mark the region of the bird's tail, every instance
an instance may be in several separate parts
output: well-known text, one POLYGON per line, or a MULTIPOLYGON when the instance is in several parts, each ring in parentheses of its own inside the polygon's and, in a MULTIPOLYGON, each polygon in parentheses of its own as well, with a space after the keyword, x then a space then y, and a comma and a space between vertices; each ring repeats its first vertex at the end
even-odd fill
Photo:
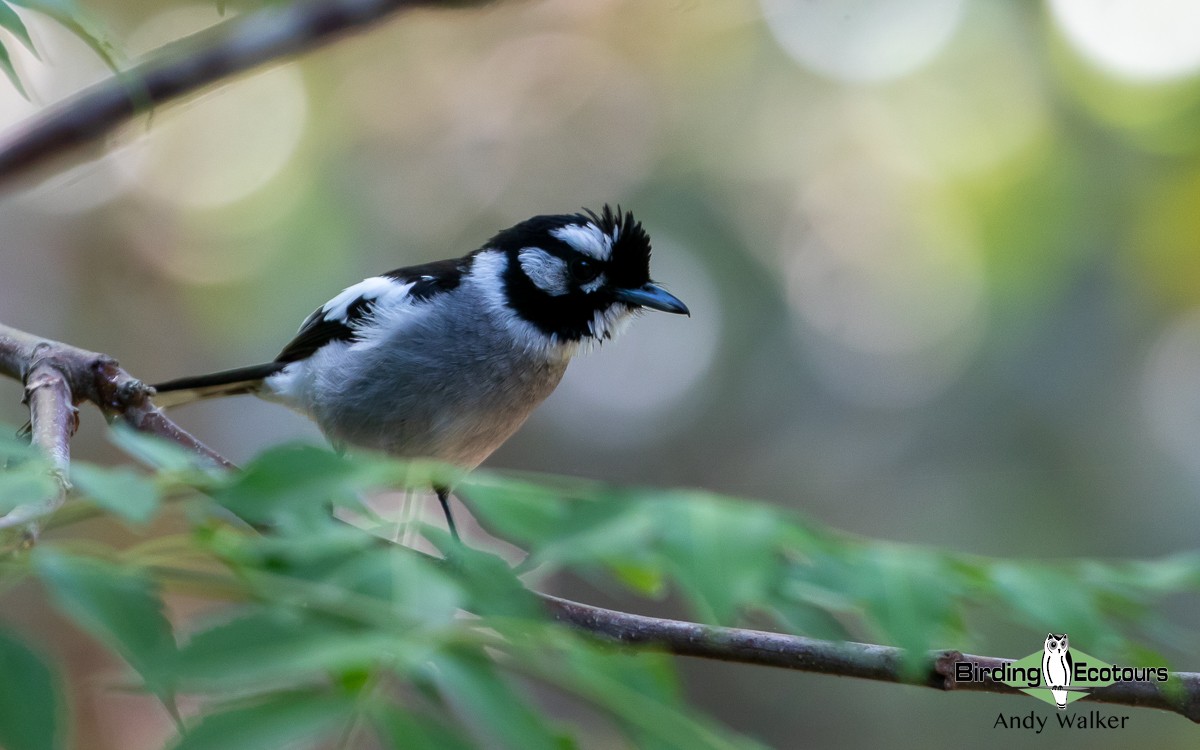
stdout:
POLYGON ((205 375, 181 378, 154 385, 157 394, 154 398, 155 404, 160 407, 171 407, 206 398, 255 392, 261 384, 263 379, 283 369, 287 363, 272 362, 223 371, 205 375))

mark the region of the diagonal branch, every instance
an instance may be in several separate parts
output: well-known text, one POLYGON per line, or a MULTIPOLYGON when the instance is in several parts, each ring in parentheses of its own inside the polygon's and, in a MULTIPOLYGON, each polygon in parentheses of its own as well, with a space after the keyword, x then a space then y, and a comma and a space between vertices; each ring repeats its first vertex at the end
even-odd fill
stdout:
POLYGON ((253 68, 322 46, 348 33, 366 28, 398 11, 420 7, 452 7, 472 4, 463 0, 304 0, 289 5, 278 4, 222 23, 212 29, 167 46, 149 60, 90 87, 39 114, 0 137, 0 183, 63 152, 98 140, 137 114, 253 68))
POLYGON ((181 445, 193 453, 218 466, 232 468, 233 464, 181 428, 163 414, 150 400, 152 389, 130 375, 111 357, 40 337, 0 324, 0 374, 25 382, 30 407, 34 441, 56 469, 66 475, 69 452, 67 444, 78 422, 72 407, 69 420, 65 408, 87 400, 99 407, 110 421, 120 419, 139 431, 158 435, 181 445))
MULTIPOLYGON (((722 627, 651 617, 616 611, 539 594, 551 616, 559 621, 623 644, 657 648, 673 654, 927 687, 946 691, 961 690, 998 693, 1018 693, 1017 688, 989 679, 977 682, 960 682, 955 679, 955 662, 971 661, 988 670, 1016 660, 972 655, 950 650, 931 653, 926 669, 913 670, 904 650, 882 645, 828 641, 756 630, 722 627)), ((1167 710, 1200 723, 1200 673, 1176 672, 1171 675, 1178 683, 1169 693, 1149 682, 1119 682, 1093 692, 1086 700, 1102 703, 1167 710)))
MULTIPOLYGON (((1014 693, 1016 689, 990 680, 969 683, 955 681, 955 661, 971 661, 988 670, 1014 660, 944 651, 931 654, 926 668, 913 671, 903 649, 881 645, 825 641, 797 636, 650 617, 608 609, 537 593, 551 617, 562 623, 622 645, 652 648, 679 655, 951 690, 1014 693)), ((160 435, 224 467, 233 465, 177 426, 149 401, 150 389, 121 369, 111 357, 46 340, 0 324, 0 374, 25 382, 34 422, 34 440, 64 472, 69 454, 67 443, 77 420, 71 404, 86 400, 96 403, 110 419, 120 418, 139 430, 160 435)), ((1117 683, 1092 693, 1086 700, 1117 705, 1152 708, 1174 712, 1200 724, 1200 673, 1176 672, 1171 694, 1150 683, 1117 683)))

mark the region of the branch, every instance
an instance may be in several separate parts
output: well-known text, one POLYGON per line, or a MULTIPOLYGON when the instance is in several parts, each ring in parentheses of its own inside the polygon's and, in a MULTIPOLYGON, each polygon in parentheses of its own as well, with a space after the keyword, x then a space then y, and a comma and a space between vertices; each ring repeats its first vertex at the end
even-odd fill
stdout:
POLYGON ((215 27, 165 47, 151 59, 92 86, 37 115, 0 137, 0 184, 64 151, 98 140, 139 113, 261 65, 320 47, 350 32, 364 29, 400 10, 429 6, 453 7, 472 4, 463 0, 303 0, 290 5, 273 5, 259 11, 221 23, 215 27))
MULTIPOLYGON (((754 630, 722 627, 643 616, 583 604, 538 593, 553 619, 621 644, 658 648, 672 654, 927 687, 947 691, 968 691, 1019 694, 1019 689, 989 679, 979 682, 959 682, 955 680, 955 662, 970 661, 987 670, 1014 662, 1010 659, 971 655, 951 650, 930 653, 928 667, 913 671, 904 651, 896 647, 848 642, 835 642, 754 630)), ((1119 682, 1097 690, 1082 700, 1171 711, 1200 724, 1200 672, 1175 672, 1172 676, 1179 684, 1171 695, 1149 682, 1119 682)))
MULTIPOLYGON (((768 632, 649 617, 612 610, 536 593, 554 620, 623 645, 661 649, 672 654, 950 690, 1014 693, 1016 689, 993 680, 961 684, 954 679, 955 661, 974 661, 987 670, 1014 661, 945 650, 930 654, 927 668, 913 670, 902 649, 880 645, 827 641, 768 632)), ((233 465, 173 423, 149 401, 150 389, 120 368, 110 357, 34 336, 0 324, 0 374, 25 382, 33 420, 33 439, 64 475, 69 454, 67 442, 78 422, 72 404, 86 399, 98 405, 110 419, 120 418, 139 430, 160 435, 226 468, 233 465)), ((1170 696, 1151 683, 1116 683, 1093 693, 1083 700, 1172 711, 1200 723, 1200 673, 1176 672, 1177 691, 1170 696)), ((11 524, 5 518, 0 518, 0 528, 11 524)))
POLYGON ((110 421, 120 419, 137 430, 161 436, 178 444, 207 461, 224 468, 233 468, 233 464, 174 423, 149 400, 153 390, 130 375, 111 357, 32 335, 0 324, 0 374, 25 382, 34 440, 56 469, 66 476, 69 457, 68 442, 78 423, 73 404, 89 401, 98 406, 110 421))
POLYGON ((65 501, 70 485, 69 480, 70 440, 78 426, 78 415, 72 401, 71 390, 63 374, 53 361, 42 355, 49 347, 38 343, 32 349, 25 384, 25 400, 30 410, 30 430, 32 442, 49 461, 57 489, 54 495, 40 503, 17 506, 0 519, 0 529, 24 526, 25 530, 20 546, 27 547, 35 542, 40 532, 40 518, 58 509, 65 501))

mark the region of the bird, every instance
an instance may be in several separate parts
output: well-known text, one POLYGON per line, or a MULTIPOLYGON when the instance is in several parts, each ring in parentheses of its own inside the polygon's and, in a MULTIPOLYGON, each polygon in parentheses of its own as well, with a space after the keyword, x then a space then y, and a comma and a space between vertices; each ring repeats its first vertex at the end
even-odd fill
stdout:
MULTIPOLYGON (((156 406, 167 407, 213 397, 248 393, 289 407, 311 418, 336 449, 363 448, 403 458, 428 458, 472 470, 509 438, 559 383, 572 357, 616 337, 644 309, 691 316, 687 305, 650 278, 650 236, 633 214, 604 204, 602 211, 534 216, 500 232, 465 256, 394 269, 351 285, 314 310, 271 362, 153 384, 156 406)), ((452 537, 460 538, 449 504, 449 487, 434 486, 452 537)))

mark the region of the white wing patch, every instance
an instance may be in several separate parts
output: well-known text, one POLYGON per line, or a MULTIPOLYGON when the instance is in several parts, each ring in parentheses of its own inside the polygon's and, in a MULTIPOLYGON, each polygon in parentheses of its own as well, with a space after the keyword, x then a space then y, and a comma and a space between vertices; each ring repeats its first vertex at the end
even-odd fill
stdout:
POLYGON ((539 248, 530 247, 521 249, 518 253, 518 261, 525 275, 539 288, 550 296, 561 296, 569 293, 569 282, 566 263, 562 260, 539 248))
POLYGON ((567 244, 577 251, 602 261, 608 261, 611 257, 613 245, 617 238, 617 232, 615 228, 612 236, 607 234, 594 224, 589 222, 584 224, 574 224, 550 230, 551 235, 567 244))
POLYGON ((406 295, 413 285, 412 283, 403 283, 387 277, 371 277, 349 287, 324 304, 321 309, 324 313, 323 320, 347 322, 349 309, 359 298, 376 303, 394 304, 406 295))

